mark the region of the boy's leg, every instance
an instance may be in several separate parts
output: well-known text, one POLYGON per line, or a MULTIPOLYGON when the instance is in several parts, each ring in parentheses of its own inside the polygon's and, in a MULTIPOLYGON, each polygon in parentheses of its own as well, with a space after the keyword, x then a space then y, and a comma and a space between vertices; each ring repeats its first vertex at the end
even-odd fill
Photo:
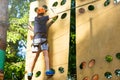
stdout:
MULTIPOLYGON (((41 43, 41 49, 43 52, 45 60, 46 71, 46 75, 53 75, 54 73, 54 71, 50 69, 49 62, 49 58, 48 45, 47 43, 43 43, 42 45, 41 43)), ((43 38, 42 40, 41 38, 42 42, 46 41, 47 40, 43 38)))
POLYGON ((50 69, 49 64, 49 59, 48 50, 43 50, 44 55, 45 59, 46 70, 46 74, 47 76, 51 76, 55 74, 55 72, 54 71, 50 69))
POLYGON ((50 69, 49 62, 49 55, 47 47, 48 49, 48 47, 46 43, 42 45, 41 45, 43 52, 45 60, 46 71, 46 75, 49 76, 50 76, 54 75, 54 71, 50 69), (45 48, 45 46, 46 46, 46 47, 45 48))
POLYGON ((28 80, 31 80, 33 73, 33 69, 34 71, 35 64, 39 56, 40 51, 37 53, 32 53, 32 58, 30 59, 30 63, 28 73, 28 80))
POLYGON ((49 59, 48 50, 43 50, 43 52, 45 59, 46 70, 50 70, 49 63, 49 59))
POLYGON ((36 53, 32 53, 35 55, 32 55, 33 60, 32 58, 31 63, 31 67, 30 72, 33 72, 35 65, 36 62, 39 56, 39 54, 40 52, 36 53))

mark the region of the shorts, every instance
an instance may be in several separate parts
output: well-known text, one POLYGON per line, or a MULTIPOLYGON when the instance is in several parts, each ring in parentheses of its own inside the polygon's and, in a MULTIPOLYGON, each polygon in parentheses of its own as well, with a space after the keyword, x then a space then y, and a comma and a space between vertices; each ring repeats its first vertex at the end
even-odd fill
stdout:
POLYGON ((48 43, 44 41, 48 40, 45 38, 36 38, 38 39, 34 39, 33 43, 36 44, 38 44, 40 46, 41 50, 48 50, 48 43), (39 44, 42 43, 44 44, 39 44), (44 42, 46 43, 43 43, 44 42))

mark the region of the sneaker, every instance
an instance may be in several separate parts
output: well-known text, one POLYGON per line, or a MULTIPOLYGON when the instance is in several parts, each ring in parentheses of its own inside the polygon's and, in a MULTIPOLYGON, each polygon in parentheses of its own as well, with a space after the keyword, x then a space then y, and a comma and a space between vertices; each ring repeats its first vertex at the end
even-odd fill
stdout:
POLYGON ((52 70, 47 70, 46 73, 47 76, 51 76, 55 74, 56 73, 52 70))
POLYGON ((28 75, 28 80, 31 80, 33 75, 33 73, 28 73, 27 77, 28 75))

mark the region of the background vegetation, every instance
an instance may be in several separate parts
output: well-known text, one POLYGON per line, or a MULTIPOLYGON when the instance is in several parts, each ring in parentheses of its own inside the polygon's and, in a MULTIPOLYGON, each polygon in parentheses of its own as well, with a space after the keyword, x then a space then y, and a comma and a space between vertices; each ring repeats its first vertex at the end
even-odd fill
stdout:
MULTIPOLYGON (((27 47, 24 44, 26 43, 27 35, 27 28, 28 20, 29 10, 29 6, 30 2, 35 1, 33 0, 9 0, 9 6, 8 4, 9 10, 9 18, 10 26, 7 32, 7 43, 6 56, 5 69, 4 67, 5 73, 5 80, 23 80, 25 71, 24 68, 25 70, 25 61, 23 55, 19 56, 21 55, 18 55, 19 49, 23 49, 27 47), (24 42, 20 43, 21 39, 24 42), (12 78, 14 77, 15 79, 12 78)), ((22 52, 21 53, 22 55, 22 52)))

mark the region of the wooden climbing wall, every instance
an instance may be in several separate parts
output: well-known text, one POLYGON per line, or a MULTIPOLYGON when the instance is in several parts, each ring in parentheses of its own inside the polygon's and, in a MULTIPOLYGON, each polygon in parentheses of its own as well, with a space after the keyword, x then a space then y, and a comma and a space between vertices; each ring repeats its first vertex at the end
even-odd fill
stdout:
POLYGON ((69 48, 69 43, 70 27, 70 11, 66 11, 64 10, 70 9, 70 0, 49 0, 48 3, 49 1, 48 5, 50 9, 51 7, 53 10, 54 11, 50 10, 49 14, 50 12, 50 15, 53 15, 58 14, 59 17, 58 18, 54 24, 49 28, 48 42, 50 46, 49 48, 50 50, 49 49, 50 55, 50 60, 51 64, 50 64, 53 68, 54 70, 55 68, 55 75, 51 78, 54 80, 66 80, 68 71, 68 64, 69 48), (58 2, 58 5, 55 6, 55 4, 57 4, 58 2), (63 12, 64 11, 66 12, 63 12), (60 70, 62 71, 59 71, 60 70))
POLYGON ((76 6, 80 6, 77 8, 76 9, 76 48, 77 56, 76 54, 77 62, 77 80, 116 80, 120 80, 119 75, 117 72, 119 73, 120 69, 120 62, 118 57, 115 56, 118 55, 119 57, 120 49, 120 27, 120 4, 114 4, 114 0, 76 0, 76 6), (108 4, 104 1, 110 1, 108 4))
MULTIPOLYGON (((34 70, 34 74, 32 80, 66 80, 68 71, 68 64, 69 48, 69 41, 70 19, 70 11, 64 11, 70 8, 70 1, 62 0, 56 1, 58 0, 39 0, 31 3, 30 8, 30 14, 29 21, 33 21, 36 14, 34 12, 34 8, 38 7, 36 6, 41 6, 46 5, 48 8, 47 14, 51 15, 49 16, 53 16, 57 14, 58 14, 58 17, 56 21, 49 27, 48 36, 49 50, 50 64, 51 68, 55 70, 55 74, 54 76, 50 78, 45 76, 45 68, 44 57, 42 53, 41 52, 36 63, 34 70), (37 77, 36 78, 36 74, 39 70, 41 73, 41 75, 37 77), (62 12, 63 11, 65 12, 62 12)), ((30 71, 31 62, 35 56, 31 51, 31 45, 32 41, 31 36, 33 36, 33 32, 29 30, 28 33, 27 43, 27 47, 26 64, 26 72, 30 71)), ((26 80, 27 80, 27 73, 26 74, 25 79, 26 80)))

